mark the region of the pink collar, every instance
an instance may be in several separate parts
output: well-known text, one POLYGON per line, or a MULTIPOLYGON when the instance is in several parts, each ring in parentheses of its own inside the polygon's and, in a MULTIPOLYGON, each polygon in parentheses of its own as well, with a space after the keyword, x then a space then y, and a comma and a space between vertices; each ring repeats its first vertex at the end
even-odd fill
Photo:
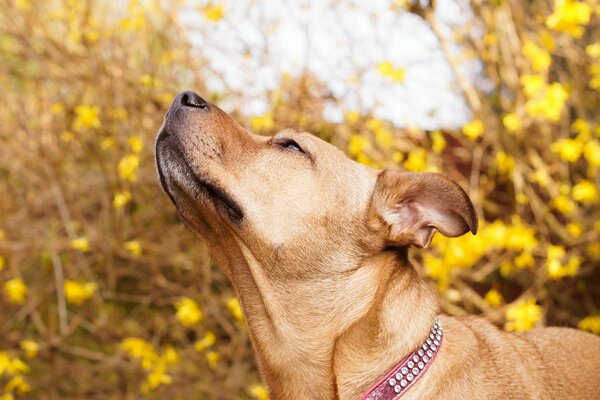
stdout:
POLYGON ((443 333, 440 321, 436 318, 435 323, 428 337, 419 348, 410 354, 398 364, 379 381, 360 397, 360 400, 394 400, 399 398, 406 393, 411 386, 423 375, 437 354, 442 343, 443 333))

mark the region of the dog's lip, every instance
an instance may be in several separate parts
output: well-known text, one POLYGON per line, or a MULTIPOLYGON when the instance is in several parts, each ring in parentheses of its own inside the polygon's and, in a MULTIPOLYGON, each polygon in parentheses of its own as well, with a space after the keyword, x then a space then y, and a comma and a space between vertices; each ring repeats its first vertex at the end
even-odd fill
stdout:
POLYGON ((163 189, 167 194, 173 203, 177 206, 176 196, 171 187, 170 180, 180 190, 192 198, 204 200, 203 196, 209 199, 214 206, 222 210, 234 223, 239 223, 243 220, 244 214, 241 207, 236 200, 218 184, 206 176, 202 176, 195 171, 188 163, 184 154, 179 147, 177 143, 163 143, 166 139, 172 137, 164 128, 159 134, 157 138, 155 149, 158 173, 160 182, 163 189), (162 168, 168 168, 173 157, 169 160, 165 160, 166 156, 160 148, 164 146, 169 146, 173 153, 177 155, 177 162, 189 172, 190 178, 184 182, 180 182, 173 178, 173 174, 167 174, 162 168))
POLYGON ((161 160, 163 156, 160 148, 161 144, 169 135, 166 131, 166 129, 162 128, 157 136, 155 147, 156 166, 159 177, 159 181, 162 189, 169 197, 172 203, 176 206, 176 201, 174 196, 169 187, 163 168, 164 161, 161 160))

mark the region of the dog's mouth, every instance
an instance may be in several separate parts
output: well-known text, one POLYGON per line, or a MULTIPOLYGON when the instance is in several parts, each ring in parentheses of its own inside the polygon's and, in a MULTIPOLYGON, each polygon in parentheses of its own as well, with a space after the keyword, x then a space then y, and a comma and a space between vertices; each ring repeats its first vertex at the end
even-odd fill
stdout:
POLYGON ((180 148, 178 142, 164 128, 159 134, 156 142, 155 151, 156 161, 159 178, 162 188, 177 208, 181 195, 187 196, 194 200, 212 205, 215 211, 224 215, 233 222, 239 224, 245 216, 239 203, 216 182, 204 174, 197 173, 189 164, 184 153, 180 148))

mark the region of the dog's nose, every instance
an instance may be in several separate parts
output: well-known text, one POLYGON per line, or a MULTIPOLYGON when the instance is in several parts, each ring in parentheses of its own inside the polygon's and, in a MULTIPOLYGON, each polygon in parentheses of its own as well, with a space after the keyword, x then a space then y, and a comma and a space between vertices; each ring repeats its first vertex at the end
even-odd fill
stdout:
POLYGON ((207 110, 209 107, 207 102, 201 97, 193 91, 186 91, 181 94, 179 101, 184 106, 198 108, 207 110))

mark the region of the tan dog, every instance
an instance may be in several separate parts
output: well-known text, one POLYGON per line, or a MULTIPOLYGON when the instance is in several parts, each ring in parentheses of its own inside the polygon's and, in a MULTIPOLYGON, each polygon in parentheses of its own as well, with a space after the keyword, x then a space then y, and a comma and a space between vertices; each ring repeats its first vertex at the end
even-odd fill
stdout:
MULTIPOLYGON (((477 230, 477 217, 469 198, 458 185, 438 174, 377 171, 350 160, 335 147, 307 133, 287 129, 271 137, 252 135, 216 106, 208 103, 191 91, 178 95, 166 116, 156 144, 156 157, 161 183, 187 225, 206 242, 240 298, 261 373, 274 399, 356 399, 424 341, 439 313, 438 297, 417 275, 407 258, 408 245, 427 246, 436 232, 452 237, 477 230)), ((576 330, 561 328, 536 329, 525 333, 505 333, 482 318, 439 316, 445 335, 435 360, 403 397, 413 399, 600 399, 600 338, 576 330)))

